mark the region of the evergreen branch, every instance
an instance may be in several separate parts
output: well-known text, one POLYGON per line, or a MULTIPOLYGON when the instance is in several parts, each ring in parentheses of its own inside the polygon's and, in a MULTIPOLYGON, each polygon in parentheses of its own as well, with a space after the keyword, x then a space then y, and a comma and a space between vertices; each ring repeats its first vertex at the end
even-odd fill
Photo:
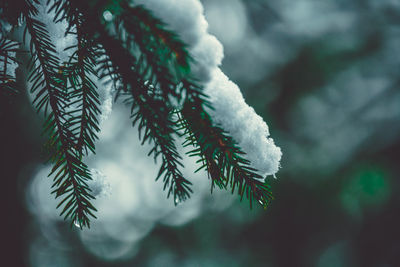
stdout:
MULTIPOLYGON (((136 93, 137 88, 132 88, 131 95, 126 102, 132 105, 131 116, 133 119, 133 125, 138 124, 139 135, 141 136, 144 131, 142 138, 142 144, 149 140, 153 142, 154 146, 147 155, 153 155, 155 160, 161 154, 162 162, 161 167, 156 179, 157 181, 163 174, 164 190, 169 187, 167 198, 172 193, 175 205, 189 198, 192 191, 190 188, 191 182, 184 178, 179 168, 183 166, 180 156, 175 145, 173 136, 175 132, 174 127, 174 123, 171 119, 171 113, 163 100, 155 99, 149 95, 136 93)), ((147 92, 152 92, 148 88, 147 92)))
POLYGON ((77 50, 78 48, 77 55, 76 70, 78 75, 76 76, 70 75, 71 83, 75 89, 72 95, 82 100, 82 111, 80 121, 80 131, 77 143, 78 151, 86 150, 86 154, 90 150, 94 153, 95 146, 94 143, 97 138, 96 132, 99 132, 99 124, 97 117, 101 112, 99 108, 100 104, 99 97, 96 86, 90 77, 90 75, 96 77, 97 75, 94 69, 95 56, 93 50, 89 47, 90 43, 81 34, 79 26, 77 24, 77 37, 78 41, 77 50), (79 83, 77 79, 73 78, 77 77, 81 78, 79 83))
POLYGON ((205 107, 211 108, 200 88, 195 84, 184 79, 183 86, 187 91, 188 97, 181 111, 180 123, 181 129, 186 137, 185 146, 191 145, 195 148, 187 154, 201 158, 197 161, 203 165, 197 170, 206 169, 212 181, 212 189, 216 185, 220 188, 226 188, 229 184, 233 194, 236 189, 242 200, 244 194, 248 198, 251 208, 253 200, 258 201, 265 209, 273 198, 269 185, 261 181, 263 177, 257 173, 256 169, 250 167, 250 162, 243 157, 244 153, 237 146, 232 138, 219 127, 213 126, 211 118, 204 108, 205 107))
POLYGON ((90 152, 95 153, 95 140, 98 139, 97 134, 99 131, 99 122, 97 118, 101 112, 99 107, 100 105, 99 95, 97 91, 97 87, 91 77, 97 78, 97 72, 95 71, 96 59, 97 56, 96 51, 97 46, 87 38, 87 35, 83 28, 84 18, 78 10, 71 7, 68 2, 60 1, 56 1, 54 5, 60 4, 60 7, 55 6, 56 12, 56 17, 64 18, 68 20, 70 25, 75 25, 75 32, 70 29, 67 32, 76 36, 77 41, 77 45, 67 48, 76 50, 71 57, 68 67, 68 75, 72 90, 70 93, 75 103, 79 103, 74 115, 69 121, 69 127, 76 130, 77 141, 76 146, 81 155, 90 152), (64 14, 60 14, 60 10, 64 10, 64 14), (60 2, 64 4, 62 6, 60 2))
MULTIPOLYGON (((243 152, 239 149, 231 138, 218 127, 213 127, 211 117, 203 110, 203 105, 211 105, 206 103, 204 95, 200 94, 201 88, 196 85, 185 80, 180 85, 181 74, 171 72, 171 66, 165 63, 173 61, 172 54, 168 50, 168 43, 164 37, 169 35, 164 34, 165 25, 157 19, 153 18, 150 12, 140 6, 133 8, 126 6, 120 18, 119 27, 123 27, 126 31, 128 45, 126 46, 131 48, 137 45, 145 58, 143 69, 148 70, 144 75, 152 82, 159 86, 164 96, 172 91, 172 95, 183 95, 176 90, 180 88, 186 89, 188 98, 182 111, 185 117, 180 126, 189 136, 185 145, 194 145, 195 149, 190 152, 190 156, 200 156, 203 164, 212 180, 212 188, 216 185, 221 188, 225 187, 230 183, 233 193, 236 187, 241 198, 246 194, 251 206, 254 198, 265 207, 272 198, 269 186, 260 181, 262 178, 255 169, 250 167, 250 162, 243 157, 243 152), (170 87, 175 87, 175 93, 170 87), (150 72, 147 65, 151 66, 150 72), (130 40, 129 36, 134 36, 130 40)), ((182 45, 182 49, 186 46, 182 45)))
MULTIPOLYGON (((178 167, 182 166, 180 157, 175 146, 173 137, 174 131, 173 125, 170 118, 172 111, 171 105, 167 105, 165 100, 155 93, 154 87, 151 87, 149 82, 144 80, 142 75, 137 70, 137 59, 127 48, 123 46, 124 42, 113 37, 106 31, 105 26, 100 23, 97 18, 89 21, 85 20, 85 27, 86 31, 95 42, 101 44, 105 54, 99 56, 98 64, 102 76, 106 75, 114 77, 116 83, 121 86, 119 93, 123 90, 125 96, 127 96, 126 102, 132 105, 132 116, 134 124, 138 123, 139 127, 139 132, 144 134, 142 142, 151 141, 155 144, 149 155, 153 155, 155 159, 162 156, 162 165, 158 177, 163 176, 164 188, 169 187, 168 196, 173 195, 175 204, 179 201, 187 199, 191 190, 189 187, 190 182, 183 177, 178 167)), ((81 2, 74 2, 73 5, 83 12, 85 17, 90 8, 81 2)))
MULTIPOLYGON (((113 4, 108 0, 98 0, 90 3, 79 0, 54 0, 50 9, 55 11, 54 21, 68 20, 67 34, 73 34, 76 38, 77 44, 68 48, 75 50, 67 63, 61 66, 55 49, 44 24, 37 19, 38 11, 35 6, 41 3, 37 0, 15 0, 23 2, 22 15, 26 22, 26 30, 30 35, 30 49, 32 54, 31 71, 29 78, 31 85, 31 92, 35 94, 34 105, 37 110, 45 113, 44 133, 50 135, 47 144, 51 151, 50 157, 53 167, 49 176, 54 175, 53 192, 57 198, 63 196, 57 208, 63 206, 62 215, 81 227, 88 226, 95 210, 90 201, 94 199, 86 182, 91 179, 89 169, 82 161, 83 156, 95 150, 95 143, 99 129, 97 117, 100 113, 97 88, 92 79, 98 75, 100 77, 109 76, 117 89, 117 96, 123 93, 126 103, 131 104, 131 116, 134 126, 137 125, 142 143, 149 142, 154 145, 147 155, 153 156, 154 160, 161 158, 161 166, 156 179, 163 177, 164 191, 168 186, 168 197, 172 194, 175 204, 190 197, 190 181, 184 178, 180 170, 183 165, 175 143, 175 135, 182 131, 186 137, 185 146, 195 146, 188 155, 199 157, 200 169, 206 169, 212 181, 211 190, 215 187, 226 188, 230 185, 233 194, 236 188, 241 200, 245 194, 252 206, 253 199, 266 207, 272 198, 270 187, 262 182, 262 178, 245 158, 243 153, 232 138, 218 126, 214 126, 210 117, 206 110, 212 108, 200 86, 188 80, 190 57, 183 42, 161 21, 141 6, 131 7, 127 1, 120 0, 113 3, 118 11, 114 23, 104 23, 101 18, 102 8, 95 7, 94 3, 103 8, 113 4), (178 114, 178 126, 173 119, 178 114), (182 103, 179 112, 174 111, 182 103), (110 32, 117 33, 115 38, 110 32)), ((8 54, 1 63, 7 68, 9 58, 8 54)))
POLYGON ((97 211, 89 201, 95 198, 90 194, 90 190, 86 182, 91 179, 89 171, 87 167, 81 160, 81 156, 75 148, 74 143, 75 139, 71 131, 68 127, 69 113, 65 111, 70 99, 66 89, 66 80, 65 73, 59 69, 59 60, 54 46, 51 41, 45 25, 34 17, 38 15, 38 11, 33 3, 26 1, 26 7, 23 12, 23 16, 26 22, 26 29, 30 35, 30 49, 33 57, 31 74, 29 76, 29 80, 32 84, 31 89, 31 93, 37 93, 33 102, 38 111, 43 110, 46 116, 46 120, 44 124, 44 133, 48 134, 49 138, 47 145, 52 152, 49 160, 54 164, 49 176, 54 175, 52 188, 56 188, 51 192, 56 194, 56 198, 64 196, 58 206, 64 205, 63 209, 60 215, 64 215, 64 219, 71 218, 71 225, 74 223, 82 228, 85 226, 90 227, 90 223, 89 216, 96 217, 92 212, 97 211))
POLYGON ((125 102, 131 105, 131 116, 133 119, 133 125, 138 124, 139 133, 145 132, 142 139, 142 144, 148 141, 152 141, 154 145, 148 155, 153 155, 156 160, 160 154, 162 159, 162 163, 157 178, 158 179, 163 175, 164 189, 169 186, 168 196, 173 195, 175 204, 190 197, 190 187, 191 183, 184 178, 179 168, 183 166, 181 162, 181 158, 177 151, 174 141, 173 134, 175 133, 173 121, 171 121, 172 109, 167 105, 163 99, 158 97, 154 92, 154 88, 147 82, 143 81, 140 74, 136 71, 135 66, 136 58, 123 47, 120 42, 103 31, 100 38, 109 60, 106 64, 112 67, 112 75, 117 75, 120 82, 123 86, 125 92, 124 95, 128 97, 125 102))

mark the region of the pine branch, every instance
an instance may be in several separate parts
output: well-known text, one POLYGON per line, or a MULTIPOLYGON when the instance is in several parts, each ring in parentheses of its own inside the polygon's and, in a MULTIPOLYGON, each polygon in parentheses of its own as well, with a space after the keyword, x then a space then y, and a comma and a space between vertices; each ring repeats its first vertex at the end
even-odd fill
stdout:
MULTIPOLYGON (((147 155, 153 155, 155 160, 161 154, 162 162, 161 167, 156 179, 157 181, 163 174, 164 190, 169 187, 167 198, 172 193, 175 205, 189 198, 192 191, 190 188, 191 182, 184 178, 179 168, 184 166, 181 162, 181 157, 178 153, 173 136, 175 134, 174 123, 171 119, 171 113, 163 100, 155 99, 147 94, 137 94, 137 87, 130 92, 131 94, 126 102, 132 106, 131 115, 133 119, 133 125, 138 125, 140 135, 144 132, 142 138, 142 144, 149 140, 153 141, 154 146, 147 155)), ((144 83, 144 89, 151 93, 151 88, 146 88, 144 83)))
POLYGON ((81 227, 85 226, 90 227, 90 223, 89 216, 96 217, 92 212, 97 211, 89 201, 95 198, 90 194, 90 190, 86 182, 91 179, 89 171, 87 167, 81 160, 81 155, 75 148, 75 139, 71 131, 68 127, 69 117, 72 113, 66 112, 66 108, 69 104, 70 99, 66 89, 66 80, 65 73, 59 69, 59 60, 54 46, 51 41, 45 25, 35 18, 38 14, 38 10, 32 2, 26 1, 26 6, 23 12, 23 16, 26 22, 26 30, 30 35, 30 49, 33 57, 32 64, 32 70, 28 80, 32 83, 31 92, 36 94, 33 103, 37 110, 41 110, 45 112, 46 120, 44 124, 44 133, 48 134, 49 138, 47 145, 51 149, 50 161, 54 164, 49 176, 54 175, 52 188, 56 188, 51 192, 56 194, 56 198, 63 197, 57 207, 64 205, 60 216, 64 215, 64 219, 71 218, 71 225, 74 223, 81 227))
MULTIPOLYGON (((89 169, 82 161, 83 156, 95 151, 95 143, 99 129, 97 117, 100 113, 97 88, 92 79, 107 76, 111 78, 117 91, 116 97, 123 95, 127 104, 131 105, 131 116, 133 125, 137 125, 142 143, 149 142, 154 146, 148 153, 156 160, 161 158, 161 167, 156 179, 163 177, 164 189, 168 188, 168 197, 172 194, 175 204, 190 197, 191 190, 189 181, 184 178, 180 170, 183 165, 175 143, 175 135, 183 133, 186 138, 184 146, 195 146, 188 155, 199 157, 200 169, 205 169, 212 181, 211 190, 215 187, 226 188, 230 185, 233 194, 236 188, 242 199, 245 194, 252 206, 253 199, 266 207, 273 197, 268 185, 260 181, 263 179, 251 165, 233 139, 222 129, 213 125, 212 120, 206 110, 212 108, 200 86, 189 78, 189 67, 191 59, 185 45, 176 34, 168 30, 165 24, 141 6, 131 7, 127 1, 119 0, 111 3, 107 0, 88 1, 74 0, 54 0, 50 9, 55 11, 54 21, 66 20, 69 25, 66 32, 75 36, 78 44, 67 48, 74 50, 70 59, 61 66, 55 49, 44 24, 37 19, 38 11, 35 6, 40 4, 38 0, 15 0, 23 3, 22 14, 26 22, 26 30, 30 35, 30 49, 33 59, 31 63, 32 70, 29 79, 31 83, 31 92, 35 94, 34 105, 38 111, 44 111, 46 119, 44 126, 44 132, 49 135, 48 146, 51 152, 50 161, 54 164, 49 176, 54 174, 53 193, 62 198, 58 206, 63 206, 62 215, 81 227, 89 226, 90 218, 96 210, 89 201, 94 199, 86 182, 91 179, 89 169), (117 11, 114 15, 114 23, 105 22, 101 18, 102 11, 109 5, 115 5, 117 11), (175 119, 177 114, 179 118, 178 125, 175 119)), ((7 55, 1 63, 7 68, 10 53, 2 54, 7 55)))
POLYGON ((197 170, 206 169, 212 181, 212 189, 216 185, 220 188, 226 188, 229 184, 234 194, 236 187, 242 201, 244 194, 248 199, 251 207, 254 200, 261 204, 265 209, 273 198, 269 185, 261 181, 263 177, 257 173, 257 170, 251 167, 249 161, 245 159, 244 154, 237 146, 232 138, 220 128, 213 125, 211 118, 204 107, 212 108, 199 86, 192 82, 184 79, 183 86, 187 90, 188 97, 181 111, 180 124, 186 138, 184 146, 192 146, 195 148, 188 153, 191 156, 201 157, 198 163, 201 163, 201 167, 197 170))
POLYGON ((182 95, 178 88, 186 89, 187 98, 182 112, 185 116, 185 120, 182 120, 181 129, 186 132, 189 137, 185 145, 191 145, 197 147, 188 154, 194 156, 200 156, 203 164, 212 180, 212 188, 216 185, 223 189, 230 183, 233 193, 236 187, 242 199, 245 193, 249 199, 251 207, 253 199, 266 207, 273 197, 268 185, 260 181, 263 177, 257 174, 257 170, 250 167, 250 162, 244 158, 244 154, 237 146, 232 138, 220 128, 212 126, 212 120, 202 106, 212 108, 202 93, 202 87, 183 79, 188 74, 181 70, 188 67, 191 59, 186 51, 186 47, 174 33, 165 30, 166 25, 156 18, 147 10, 141 6, 133 8, 126 5, 122 8, 123 12, 120 18, 122 27, 126 29, 128 42, 134 43, 130 47, 137 45, 145 58, 144 64, 149 73, 149 80, 160 86, 162 92, 172 92, 182 95), (152 66, 149 72, 147 65, 152 66), (175 91, 170 88, 175 87, 175 91), (133 37, 130 41, 129 36, 133 37))
POLYGON ((135 66, 136 58, 123 47, 120 42, 103 31, 100 38, 104 48, 110 61, 104 63, 113 70, 111 75, 116 75, 123 86, 124 94, 128 98, 124 101, 131 105, 131 116, 133 119, 133 125, 138 124, 139 132, 144 132, 142 143, 151 140, 154 146, 148 155, 153 155, 155 160, 161 154, 162 162, 157 178, 158 179, 163 175, 164 189, 169 187, 168 194, 168 198, 172 193, 175 205, 179 202, 187 199, 192 191, 189 186, 192 184, 184 178, 179 168, 183 166, 175 145, 173 136, 175 132, 173 122, 171 121, 172 109, 164 100, 155 94, 154 89, 149 82, 143 81, 141 75, 137 72, 135 66))
MULTIPOLYGON (((127 55, 137 46, 140 51, 139 55, 146 59, 137 61, 131 58, 131 62, 138 62, 144 66, 139 65, 139 72, 136 81, 143 77, 149 78, 151 82, 155 82, 155 97, 159 88, 164 99, 167 103, 175 94, 184 95, 178 89, 186 90, 187 98, 182 113, 184 117, 180 125, 183 131, 189 136, 185 145, 192 145, 197 147, 188 154, 192 156, 200 156, 201 161, 212 179, 212 189, 215 185, 225 189, 229 183, 234 193, 236 187, 242 199, 245 194, 250 201, 250 207, 254 199, 266 207, 272 198, 270 186, 260 181, 263 177, 258 174, 256 170, 250 167, 250 162, 243 157, 244 153, 239 149, 232 138, 220 128, 212 126, 212 120, 202 106, 211 106, 205 99, 204 95, 200 93, 202 89, 197 85, 186 80, 180 80, 184 74, 173 72, 171 66, 178 63, 173 58, 174 52, 160 36, 160 29, 165 25, 156 19, 152 19, 151 14, 141 7, 131 8, 127 6, 122 9, 124 11, 117 22, 117 27, 121 32, 117 36, 126 36, 127 55), (164 50, 157 50, 160 46, 164 50)), ((134 115, 141 114, 140 108, 134 115)), ((141 82, 135 87, 140 89, 141 82)), ((184 49, 184 45, 179 46, 184 49)), ((136 67, 131 65, 131 69, 136 67)))
POLYGON ((77 148, 82 154, 83 149, 87 155, 89 149, 95 154, 95 147, 94 143, 97 138, 97 132, 99 132, 99 122, 97 118, 101 112, 99 108, 100 104, 99 97, 96 86, 90 77, 97 77, 97 74, 94 69, 95 67, 95 53, 91 48, 93 47, 87 39, 83 35, 81 31, 79 21, 76 24, 77 32, 77 38, 78 42, 77 47, 77 52, 76 63, 71 66, 71 72, 69 76, 72 86, 74 90, 71 94, 79 100, 81 108, 80 115, 75 117, 70 120, 70 124, 80 126, 79 136, 77 142, 77 148))
POLYGON ((97 78, 97 73, 95 70, 98 46, 93 41, 88 38, 87 34, 83 28, 85 18, 77 9, 73 7, 69 1, 63 1, 59 0, 54 2, 49 11, 54 9, 56 14, 54 20, 59 21, 64 19, 69 22, 67 33, 75 36, 77 41, 76 45, 67 48, 68 50, 73 49, 74 51, 66 67, 68 79, 71 86, 70 97, 73 99, 71 105, 75 105, 75 109, 71 117, 68 122, 68 125, 77 139, 76 146, 81 155, 86 154, 90 151, 95 154, 95 142, 98 138, 99 126, 98 116, 101 113, 99 95, 97 91, 97 87, 91 78, 97 78))

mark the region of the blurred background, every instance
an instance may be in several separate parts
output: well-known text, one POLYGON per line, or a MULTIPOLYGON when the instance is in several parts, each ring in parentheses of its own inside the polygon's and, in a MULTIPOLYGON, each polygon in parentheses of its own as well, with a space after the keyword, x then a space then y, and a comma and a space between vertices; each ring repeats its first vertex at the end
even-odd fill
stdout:
POLYGON ((283 0, 202 0, 210 31, 223 43, 225 55, 222 70, 241 88, 246 100, 269 125, 271 135, 283 151, 282 166, 275 179, 269 178, 276 198, 265 212, 260 206, 250 210, 247 203, 226 192, 216 191, 210 194, 210 182, 204 174, 192 175, 197 166, 187 159, 185 173, 194 183, 195 194, 192 199, 175 207, 162 190, 162 182, 154 182, 158 167, 145 156, 150 148, 139 146, 136 129, 131 129, 127 109, 117 105, 104 124, 96 154, 89 158, 99 190, 96 205, 99 219, 93 222, 91 230, 70 229, 58 216, 50 189, 51 181, 47 178, 48 166, 44 165, 43 139, 40 134, 41 121, 29 104, 27 96, 1 97, 0 110, 2 150, 1 166, 3 183, 1 196, 6 206, 1 215, 6 235, 5 266, 105 266, 301 266, 334 267, 368 266, 385 267, 400 266, 400 155, 400 0, 299 0, 295 1, 283 0))

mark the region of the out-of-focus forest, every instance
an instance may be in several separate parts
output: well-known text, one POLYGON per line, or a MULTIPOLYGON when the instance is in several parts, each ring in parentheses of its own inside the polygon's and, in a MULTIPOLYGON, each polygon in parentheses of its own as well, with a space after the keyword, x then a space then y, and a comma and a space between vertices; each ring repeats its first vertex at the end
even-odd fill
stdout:
MULTIPOLYGON (((92 164, 117 170, 110 162, 114 160, 127 167, 118 170, 121 177, 133 177, 137 183, 122 179, 114 184, 120 187, 103 198, 98 207, 106 207, 101 225, 90 230, 71 229, 58 217, 55 204, 47 205, 50 195, 50 181, 41 187, 38 181, 46 178, 47 170, 43 171, 43 138, 40 134, 41 121, 24 95, 11 98, 1 96, 0 110, 2 150, 2 197, 6 207, 2 215, 6 237, 8 266, 94 266, 98 267, 125 266, 283 266, 350 267, 357 266, 390 267, 400 266, 400 51, 400 0, 299 0, 295 1, 283 0, 203 0, 209 31, 223 43, 225 56, 222 69, 241 88, 246 100, 268 124, 272 136, 284 153, 276 179, 269 177, 275 198, 267 210, 257 207, 250 210, 247 203, 228 193, 209 193, 210 180, 196 188, 201 196, 175 207, 157 206, 161 202, 171 202, 161 190, 154 190, 139 179, 150 176, 149 184, 153 185, 155 175, 146 175, 148 166, 136 156, 124 163, 125 156, 135 149, 119 143, 127 134, 112 118, 99 142, 97 154, 104 158, 94 159, 92 164), (133 191, 126 191, 127 183, 140 187, 133 191), (132 168, 132 160, 144 167, 132 168), (140 194, 146 194, 146 201, 141 201, 140 194), (120 213, 127 214, 116 221, 120 213), (158 194, 150 200, 147 195, 158 194)), ((122 116, 121 107, 114 107, 114 117, 122 116)), ((139 154, 146 158, 146 149, 138 147, 139 154)), ((127 115, 122 122, 129 126, 129 119, 127 115)))

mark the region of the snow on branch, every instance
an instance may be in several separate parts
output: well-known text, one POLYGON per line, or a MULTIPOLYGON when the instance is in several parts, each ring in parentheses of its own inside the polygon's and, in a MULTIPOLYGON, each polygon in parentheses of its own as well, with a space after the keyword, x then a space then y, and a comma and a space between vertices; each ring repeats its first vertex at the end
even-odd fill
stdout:
POLYGON ((186 0, 176 1, 154 0, 136 0, 134 4, 140 4, 151 10, 154 14, 165 22, 173 30, 177 33, 188 46, 192 56, 195 60, 192 70, 195 77, 200 79, 205 87, 205 93, 209 96, 214 110, 209 111, 215 125, 219 126, 229 133, 247 155, 246 158, 251 161, 251 166, 259 171, 263 175, 275 175, 280 166, 280 161, 282 154, 280 148, 276 146, 272 138, 269 137, 270 133, 267 125, 260 116, 256 114, 253 108, 246 104, 238 86, 233 82, 223 73, 219 67, 221 64, 223 56, 223 48, 221 43, 212 35, 207 32, 208 25, 203 13, 203 8, 199 0, 186 0))

